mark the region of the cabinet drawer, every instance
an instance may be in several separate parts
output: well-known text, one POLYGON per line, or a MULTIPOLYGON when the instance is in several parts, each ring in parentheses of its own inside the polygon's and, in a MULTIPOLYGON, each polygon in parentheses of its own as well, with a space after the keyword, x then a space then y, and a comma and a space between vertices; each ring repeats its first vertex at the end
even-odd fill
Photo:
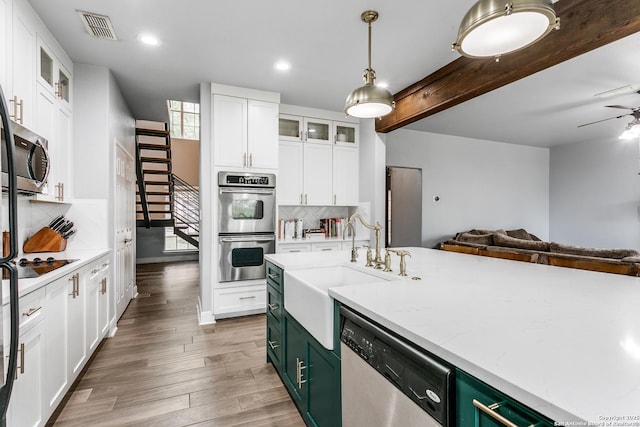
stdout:
POLYGON ((282 244, 277 246, 277 253, 290 253, 307 252, 311 252, 311 243, 294 244, 282 244))
POLYGON ((312 243, 312 251, 337 251, 342 250, 342 242, 338 241, 334 242, 330 242, 312 243))
POLYGON ((214 289, 214 315, 240 312, 260 310, 264 311, 266 306, 266 285, 236 287, 220 289, 214 289))
POLYGON ((267 262, 266 271, 267 283, 274 287, 277 291, 282 292, 283 286, 283 270, 280 268, 269 262, 267 262))
POLYGON ((267 323, 267 354, 274 366, 279 372, 281 371, 282 363, 283 338, 281 330, 268 318, 267 323))
POLYGON ((267 287, 267 313, 268 321, 272 322, 280 328, 283 310, 282 303, 282 294, 269 284, 267 287))
POLYGON ((502 427, 504 424, 496 420, 497 416, 503 417, 519 426, 535 425, 537 427, 550 427, 554 425, 552 421, 539 414, 527 407, 462 371, 456 370, 456 384, 457 426, 473 426, 502 427))
MULTIPOLYGON (((19 328, 20 333, 25 332, 35 325, 44 318, 45 310, 45 288, 43 287, 33 292, 21 297, 18 302, 19 328)), ((10 305, 3 306, 2 319, 3 335, 5 344, 9 345, 10 329, 10 305)))

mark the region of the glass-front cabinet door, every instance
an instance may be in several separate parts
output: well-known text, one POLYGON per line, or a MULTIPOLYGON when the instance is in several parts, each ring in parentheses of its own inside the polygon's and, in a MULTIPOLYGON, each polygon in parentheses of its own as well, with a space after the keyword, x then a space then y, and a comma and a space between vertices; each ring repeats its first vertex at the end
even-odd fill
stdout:
POLYGON ((332 124, 330 120, 317 119, 311 118, 304 118, 304 134, 306 142, 315 143, 331 143, 332 136, 332 124))
POLYGON ((350 146, 354 147, 359 145, 359 126, 358 124, 342 122, 334 122, 334 143, 338 145, 350 146))
POLYGON ((58 70, 58 79, 56 83, 56 96, 61 100, 69 104, 70 96, 70 84, 69 73, 65 71, 60 67, 58 70))
POLYGON ((285 141, 300 142, 303 130, 303 118, 301 117, 281 114, 279 117, 279 141, 285 141))

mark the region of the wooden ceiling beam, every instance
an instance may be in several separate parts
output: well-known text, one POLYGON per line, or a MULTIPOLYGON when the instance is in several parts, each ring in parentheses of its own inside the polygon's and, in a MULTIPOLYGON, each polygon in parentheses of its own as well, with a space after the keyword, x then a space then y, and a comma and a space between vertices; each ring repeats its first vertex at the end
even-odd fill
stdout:
POLYGON ((396 107, 392 113, 375 122, 376 131, 386 133, 402 127, 488 92, 640 31, 640 0, 560 0, 553 6, 561 20, 561 27, 559 31, 554 30, 542 40, 526 49, 504 56, 497 62, 493 59, 473 59, 461 57, 394 95, 396 107))

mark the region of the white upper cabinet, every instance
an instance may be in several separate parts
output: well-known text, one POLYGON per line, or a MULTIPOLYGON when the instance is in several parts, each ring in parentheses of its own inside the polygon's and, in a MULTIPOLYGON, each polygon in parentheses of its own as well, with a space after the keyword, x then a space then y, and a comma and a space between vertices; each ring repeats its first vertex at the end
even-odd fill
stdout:
POLYGON ((213 153, 214 158, 213 161, 215 165, 237 167, 245 167, 247 161, 246 150, 248 135, 247 125, 248 121, 247 112, 247 99, 240 98, 221 95, 213 95, 213 138, 214 142, 213 153))
POLYGON ((356 147, 359 145, 359 125, 352 123, 337 122, 333 122, 334 138, 334 143, 341 146, 356 147))
POLYGON ((303 186, 303 145, 299 142, 293 142, 285 140, 280 142, 279 147, 279 173, 277 181, 277 201, 279 205, 299 205, 304 203, 303 195, 304 191, 303 186))
POLYGON ((10 68, 11 46, 10 46, 12 27, 12 5, 11 0, 0 0, 0 84, 6 98, 8 98, 11 91, 10 84, 10 68))
POLYGON ((278 104, 268 102, 253 100, 248 100, 248 131, 247 152, 249 157, 248 162, 250 168, 278 169, 278 104))
POLYGON ((213 94, 213 165, 247 169, 251 168, 278 169, 278 104, 274 103, 223 95, 213 94))
POLYGON ((18 2, 14 2, 13 7, 12 36, 12 65, 11 69, 12 81, 12 93, 8 96, 10 113, 13 120, 27 127, 33 128, 35 119, 36 63, 36 24, 32 21, 30 12, 21 6, 25 6, 18 2))
POLYGON ((355 147, 349 147, 337 145, 333 147, 333 205, 356 206, 359 202, 359 150, 355 147))
POLYGON ((321 143, 330 144, 332 137, 331 132, 332 126, 330 120, 326 120, 313 118, 304 118, 304 138, 305 142, 314 143, 321 143))
POLYGON ((306 143, 304 146, 304 164, 303 168, 304 178, 303 177, 304 193, 303 199, 305 205, 332 205, 332 146, 326 144, 306 143))
MULTIPOLYGON (((278 205, 313 205, 320 206, 331 205, 354 206, 359 203, 359 124, 322 118, 298 116, 291 114, 281 114, 279 119, 280 158, 278 188, 278 205)), ((337 113, 327 112, 327 116, 333 118, 337 113)), ((318 109, 311 113, 319 113, 318 109)))
POLYGON ((280 141, 298 142, 302 142, 303 130, 303 117, 280 114, 279 119, 278 132, 280 141))

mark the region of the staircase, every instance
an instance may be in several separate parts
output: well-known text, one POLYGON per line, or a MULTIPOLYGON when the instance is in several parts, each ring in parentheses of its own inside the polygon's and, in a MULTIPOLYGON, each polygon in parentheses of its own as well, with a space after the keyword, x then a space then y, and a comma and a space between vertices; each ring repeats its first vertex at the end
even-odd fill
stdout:
POLYGON ((138 227, 173 227, 174 233, 198 248, 199 228, 199 204, 198 190, 188 184, 172 173, 171 150, 171 139, 167 124, 164 124, 163 129, 136 128, 136 172, 137 176, 136 221, 138 227))

